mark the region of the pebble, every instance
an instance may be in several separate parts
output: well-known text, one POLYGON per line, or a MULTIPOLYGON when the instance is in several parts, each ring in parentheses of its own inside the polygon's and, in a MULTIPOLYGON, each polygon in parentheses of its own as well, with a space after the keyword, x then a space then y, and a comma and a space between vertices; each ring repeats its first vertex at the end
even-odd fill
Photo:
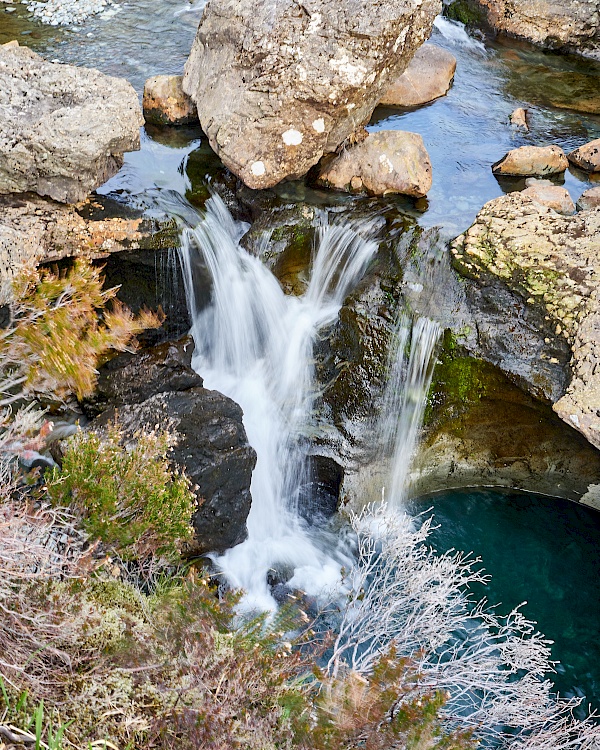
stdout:
POLYGON ((21 0, 27 7, 30 12, 43 23, 54 26, 80 24, 92 15, 100 14, 106 18, 110 18, 121 10, 121 6, 111 0, 21 0))

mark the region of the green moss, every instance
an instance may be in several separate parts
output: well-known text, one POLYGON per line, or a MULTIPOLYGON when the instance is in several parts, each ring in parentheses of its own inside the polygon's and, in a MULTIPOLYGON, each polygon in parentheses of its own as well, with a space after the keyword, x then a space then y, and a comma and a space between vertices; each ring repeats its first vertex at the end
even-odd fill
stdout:
POLYGON ((445 8, 445 15, 449 18, 463 23, 468 26, 481 25, 485 23, 486 19, 485 13, 479 4, 473 0, 455 0, 445 8))
POLYGON ((443 347, 434 371, 429 393, 424 422, 426 426, 463 412, 486 396, 493 384, 494 374, 492 366, 483 361, 462 353, 462 348, 456 336, 448 328, 444 335, 443 347))

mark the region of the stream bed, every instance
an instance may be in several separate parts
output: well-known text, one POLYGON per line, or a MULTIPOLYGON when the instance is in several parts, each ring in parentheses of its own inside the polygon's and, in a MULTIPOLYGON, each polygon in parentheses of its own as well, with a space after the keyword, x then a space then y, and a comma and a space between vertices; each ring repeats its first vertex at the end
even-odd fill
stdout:
MULTIPOLYGON (((451 50, 458 60, 455 83, 447 96, 419 109, 407 111, 377 108, 368 129, 402 129, 421 133, 433 164, 433 187, 427 199, 417 204, 403 197, 385 198, 424 226, 442 226, 446 236, 454 236, 468 227, 485 201, 524 186, 518 180, 497 181, 489 167, 510 149, 523 145, 558 144, 568 151, 600 135, 600 63, 543 52, 525 44, 469 36, 461 25, 439 18, 431 40, 451 50), (510 127, 509 114, 520 105, 530 109, 531 129, 527 134, 510 127)), ((525 613, 538 622, 540 630, 555 642, 554 657, 561 662, 554 680, 563 696, 579 695, 600 708, 600 515, 585 508, 551 498, 486 490, 463 490, 412 501, 411 510, 418 513, 433 504, 440 527, 431 539, 442 551, 451 547, 474 551, 494 578, 484 594, 506 611, 526 600, 525 613)), ((127 77, 141 96, 144 79, 160 73, 181 73, 203 5, 159 0, 120 3, 121 9, 113 18, 91 17, 83 26, 65 29, 45 27, 31 18, 24 6, 0 2, 0 44, 16 38, 50 59, 98 68, 105 73, 127 77)), ((166 189, 184 196, 198 186, 191 184, 184 168, 191 154, 200 152, 210 161, 206 140, 198 127, 185 130, 143 133, 141 151, 127 155, 123 170, 100 191, 135 206, 157 205, 151 194, 166 189)), ((353 204, 358 199, 312 190, 300 182, 281 185, 275 190, 282 200, 312 202, 318 205, 353 204)), ((569 168, 563 179, 574 200, 592 184, 589 176, 569 168)))

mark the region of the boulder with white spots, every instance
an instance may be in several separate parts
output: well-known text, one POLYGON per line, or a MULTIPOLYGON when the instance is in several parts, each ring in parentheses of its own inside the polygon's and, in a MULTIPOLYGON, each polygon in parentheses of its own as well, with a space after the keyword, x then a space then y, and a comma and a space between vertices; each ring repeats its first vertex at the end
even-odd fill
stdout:
POLYGON ((396 193, 417 197, 424 197, 432 185, 432 173, 430 160, 420 135, 402 131, 380 131, 370 135, 360 143, 350 148, 343 150, 341 154, 322 167, 318 179, 319 184, 329 187, 350 192, 364 191, 373 195, 396 193))
POLYGON ((208 0, 185 70, 183 89, 196 103, 201 126, 223 162, 251 188, 268 188, 287 178, 300 178, 327 153, 333 151, 368 121, 385 88, 404 71, 414 54, 430 34, 434 18, 441 9, 440 0, 307 0, 301 4, 292 0, 208 0))

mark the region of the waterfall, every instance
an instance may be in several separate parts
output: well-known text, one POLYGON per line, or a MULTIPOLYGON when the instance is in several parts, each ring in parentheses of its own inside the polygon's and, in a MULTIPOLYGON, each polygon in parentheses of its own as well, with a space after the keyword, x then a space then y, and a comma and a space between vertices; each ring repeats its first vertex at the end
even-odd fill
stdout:
POLYGON ((435 351, 443 330, 439 322, 423 316, 411 316, 404 310, 399 316, 393 335, 388 368, 388 377, 380 425, 381 442, 384 456, 392 456, 387 497, 389 504, 396 507, 403 503, 407 489, 409 471, 422 423, 435 362, 435 351))
POLYGON ((314 595, 338 582, 341 566, 350 562, 338 537, 317 526, 310 527, 296 512, 299 490, 306 480, 306 433, 312 415, 314 379, 312 355, 314 341, 318 331, 335 320, 346 295, 361 277, 377 248, 370 224, 332 223, 324 213, 318 225, 308 288, 302 297, 286 296, 270 271, 239 244, 246 225, 234 221, 219 197, 213 196, 208 202, 205 216, 196 227, 182 231, 182 263, 195 344, 194 367, 202 374, 206 387, 219 390, 241 405, 249 441, 258 454, 251 486, 253 501, 247 522, 248 540, 213 559, 231 585, 247 592, 243 603, 250 609, 271 610, 275 605, 266 577, 274 570, 283 573, 290 587, 296 587, 314 595), (195 278, 200 268, 199 257, 204 261, 212 280, 212 299, 205 307, 195 296, 195 278))

